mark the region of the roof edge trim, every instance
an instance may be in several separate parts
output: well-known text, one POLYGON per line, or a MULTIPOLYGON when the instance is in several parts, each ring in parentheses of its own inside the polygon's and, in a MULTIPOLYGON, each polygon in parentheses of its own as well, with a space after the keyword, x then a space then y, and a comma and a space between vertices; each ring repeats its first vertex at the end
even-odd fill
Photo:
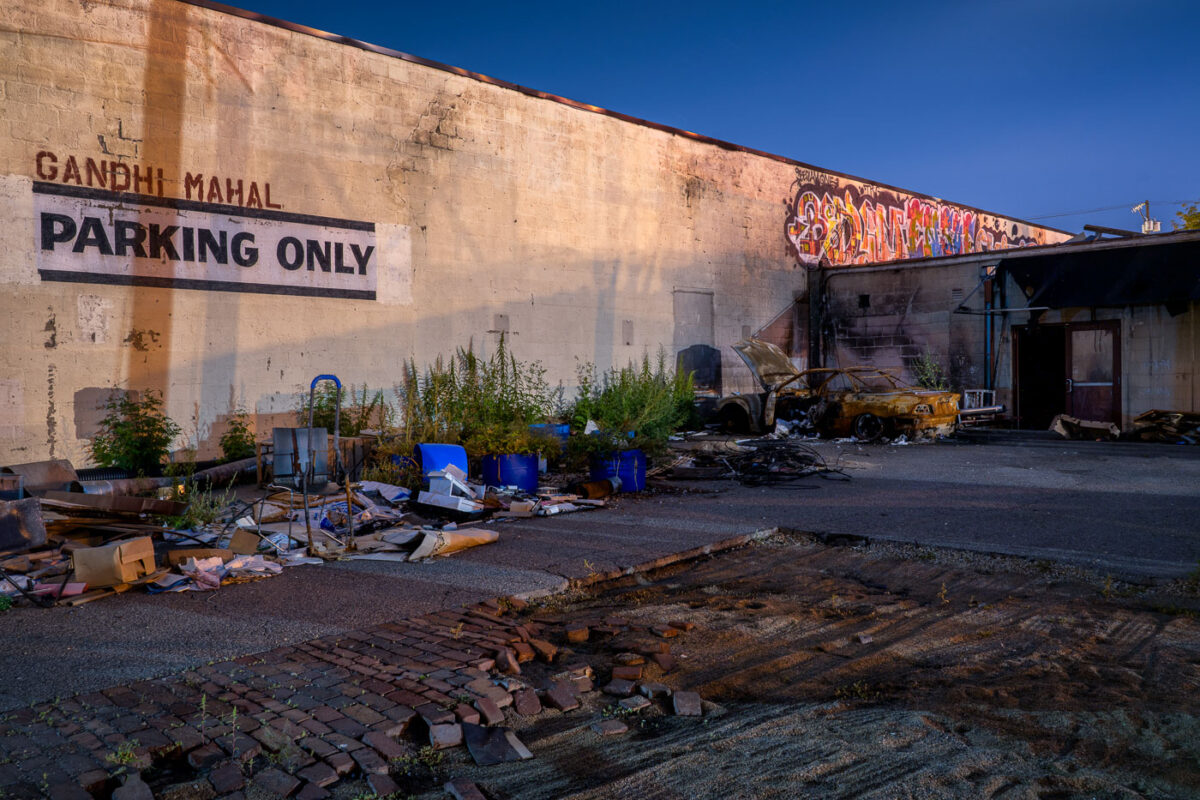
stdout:
POLYGON ((811 164, 791 158, 744 146, 563 97, 432 60, 355 39, 209 0, 177 0, 182 3, 242 18, 287 30, 457 75, 540 99, 558 103, 580 110, 602 115, 731 151, 741 152, 794 166, 817 171, 917 197, 933 200, 1029 226, 1065 234, 1073 232, 1032 222, 1016 217, 992 211, 811 164))

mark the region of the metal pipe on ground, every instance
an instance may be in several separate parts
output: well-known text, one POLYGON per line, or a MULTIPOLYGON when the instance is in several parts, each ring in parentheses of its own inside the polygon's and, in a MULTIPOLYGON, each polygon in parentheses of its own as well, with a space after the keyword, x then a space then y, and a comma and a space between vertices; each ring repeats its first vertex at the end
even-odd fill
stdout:
POLYGON ((129 495, 153 492, 181 481, 187 484, 212 483, 223 483, 231 481, 244 472, 253 472, 256 467, 256 459, 252 457, 219 465, 195 473, 189 477, 134 478, 113 480, 84 481, 78 483, 84 493, 99 495, 129 495))
POLYGON ((24 491, 29 492, 52 490, 79 491, 78 476, 71 462, 65 458, 0 467, 0 474, 22 475, 24 491))
POLYGON ((993 414, 1001 414, 1005 412, 1007 408, 1002 404, 975 408, 960 409, 958 413, 959 417, 969 417, 993 414))

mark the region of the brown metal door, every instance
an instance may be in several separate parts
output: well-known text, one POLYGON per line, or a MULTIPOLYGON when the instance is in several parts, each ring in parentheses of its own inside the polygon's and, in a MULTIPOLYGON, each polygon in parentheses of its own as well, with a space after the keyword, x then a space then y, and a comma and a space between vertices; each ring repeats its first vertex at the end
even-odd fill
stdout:
POLYGON ((1119 323, 1112 321, 1068 325, 1066 341, 1067 375, 1066 386, 1066 403, 1067 413, 1080 419, 1120 423, 1120 362, 1119 323))

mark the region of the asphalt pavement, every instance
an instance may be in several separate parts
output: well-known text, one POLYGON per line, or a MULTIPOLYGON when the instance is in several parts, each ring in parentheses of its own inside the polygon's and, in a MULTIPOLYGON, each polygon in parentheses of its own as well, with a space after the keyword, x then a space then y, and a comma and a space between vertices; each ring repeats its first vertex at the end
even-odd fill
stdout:
POLYGON ((944 443, 902 446, 820 442, 813 447, 851 478, 846 482, 811 477, 777 487, 744 487, 728 481, 674 484, 694 491, 622 496, 605 510, 495 524, 499 542, 421 564, 358 560, 291 568, 278 577, 210 592, 154 595, 132 592, 70 609, 16 608, 0 616, 5 635, 0 653, 0 710, 148 677, 495 596, 544 594, 564 588, 567 580, 632 565, 754 531, 776 527, 1009 554, 1066 562, 1121 576, 1148 580, 1178 578, 1200 566, 1200 448, 1114 443, 1024 441, 1018 438, 988 443, 944 443))

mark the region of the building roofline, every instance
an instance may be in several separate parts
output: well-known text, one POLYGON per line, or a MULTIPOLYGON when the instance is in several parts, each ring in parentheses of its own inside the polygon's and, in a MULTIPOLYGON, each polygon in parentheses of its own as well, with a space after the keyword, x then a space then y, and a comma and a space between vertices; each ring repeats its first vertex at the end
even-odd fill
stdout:
POLYGON ((834 170, 651 121, 545 92, 450 65, 348 37, 261 14, 210 0, 178 0, 183 3, 258 22, 283 29, 457 75, 540 99, 558 103, 575 109, 606 116, 647 128, 686 138, 726 150, 745 153, 787 164, 877 186, 884 189, 949 204, 972 211, 998 217, 1032 227, 1067 234, 1071 232, 1000 213, 834 170))

